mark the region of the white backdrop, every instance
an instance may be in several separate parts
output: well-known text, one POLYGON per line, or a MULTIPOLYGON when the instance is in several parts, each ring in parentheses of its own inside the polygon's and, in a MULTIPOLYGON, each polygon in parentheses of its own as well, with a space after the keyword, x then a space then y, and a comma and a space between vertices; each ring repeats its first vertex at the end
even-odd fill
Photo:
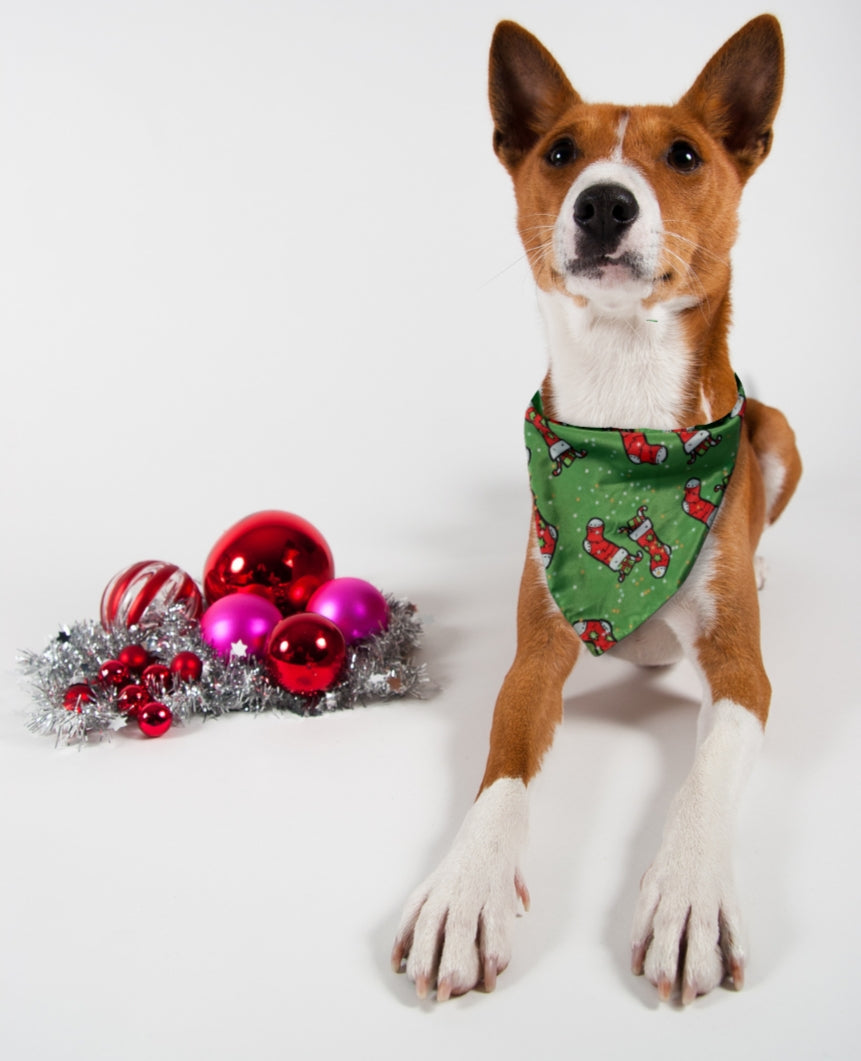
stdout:
POLYGON ((760 7, 744 0, 706 7, 668 0, 659 8, 624 0, 602 9, 542 0, 411 3, 0 0, 0 303, 3 604, 0 631, 0 1053, 24 1059, 467 1056, 621 1056, 850 1057, 861 1029, 852 995, 858 954, 858 657, 847 652, 858 510, 854 444, 845 427, 859 387, 857 343, 849 333, 849 308, 857 305, 859 16, 850 0, 777 3, 788 46, 788 78, 772 156, 746 190, 736 262, 734 361, 750 392, 784 408, 797 427, 807 472, 798 500, 766 543, 772 578, 762 598, 766 654, 776 693, 772 723, 741 826, 738 871, 753 943, 749 985, 737 998, 722 990, 685 1013, 656 1008, 651 988, 627 974, 627 931, 638 879, 657 845, 664 809, 690 758, 697 684, 686 669, 649 680, 617 661, 586 661, 571 683, 565 723, 535 792, 528 874, 534 911, 517 924, 514 962, 494 995, 421 1006, 386 962, 402 899, 442 853, 481 777, 492 701, 512 653, 514 599, 528 520, 520 421, 545 362, 531 281, 514 232, 512 190, 491 152, 485 90, 487 45, 497 18, 516 17, 546 42, 586 98, 662 102, 681 96, 712 52, 760 7), (28 694, 15 673, 17 651, 42 648, 60 623, 95 616, 105 582, 136 559, 168 558, 198 576, 210 545, 237 518, 273 506, 310 518, 330 540, 338 569, 415 600, 427 624, 423 656, 442 691, 434 698, 315 719, 235 717, 147 742, 120 736, 77 753, 27 733, 28 694))

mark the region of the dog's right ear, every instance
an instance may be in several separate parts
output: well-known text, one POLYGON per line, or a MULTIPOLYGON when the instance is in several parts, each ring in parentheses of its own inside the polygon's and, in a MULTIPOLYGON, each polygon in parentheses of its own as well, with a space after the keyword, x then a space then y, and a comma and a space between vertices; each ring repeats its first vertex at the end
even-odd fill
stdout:
POLYGON ((516 23, 503 20, 496 28, 491 45, 489 69, 489 94, 491 111, 494 122, 494 150, 508 170, 513 170, 539 138, 555 123, 561 113, 580 100, 558 63, 537 39, 516 23))

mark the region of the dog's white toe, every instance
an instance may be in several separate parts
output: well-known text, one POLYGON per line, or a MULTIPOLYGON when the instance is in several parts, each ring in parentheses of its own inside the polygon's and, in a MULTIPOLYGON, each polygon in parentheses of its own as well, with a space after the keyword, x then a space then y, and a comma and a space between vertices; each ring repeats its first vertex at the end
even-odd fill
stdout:
POLYGON ((415 983, 418 997, 427 997, 435 984, 439 1002, 464 993, 481 984, 492 991, 498 975, 510 961, 512 931, 518 908, 518 896, 528 903, 528 894, 518 871, 518 860, 526 832, 526 790, 521 781, 502 778, 483 792, 468 814, 448 855, 434 873, 413 893, 405 906, 392 953, 392 965, 415 983))

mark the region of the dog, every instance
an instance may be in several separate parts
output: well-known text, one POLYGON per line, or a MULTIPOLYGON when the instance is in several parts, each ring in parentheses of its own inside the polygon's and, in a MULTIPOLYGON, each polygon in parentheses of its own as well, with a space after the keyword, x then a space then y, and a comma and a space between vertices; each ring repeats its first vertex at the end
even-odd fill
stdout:
POLYGON ((740 795, 762 742, 772 692, 760 655, 756 546, 763 528, 782 513, 802 472, 793 432, 783 414, 745 395, 728 356, 730 264, 742 186, 769 153, 783 79, 783 44, 778 20, 765 14, 749 22, 715 54, 675 106, 625 106, 585 103, 542 43, 513 21, 497 25, 490 52, 489 88, 494 150, 515 185, 519 232, 535 278, 548 338, 550 367, 525 419, 534 515, 518 603, 516 656, 495 706, 486 768, 479 792, 445 859, 407 901, 392 952, 393 969, 406 972, 422 999, 435 990, 439 1002, 479 986, 490 992, 510 959, 514 916, 531 901, 520 868, 527 828, 527 792, 562 716, 562 688, 584 644, 596 655, 607 651, 642 665, 666 665, 687 655, 703 682, 694 764, 670 807, 658 853, 642 879, 632 927, 631 969, 652 981, 662 1002, 678 996, 684 1005, 725 982, 741 989, 747 957, 732 872, 731 839, 740 795), (632 598, 659 595, 650 614, 629 619, 620 594, 636 583, 632 598), (584 487, 610 476, 619 476, 603 501, 584 487), (671 520, 697 541, 670 540, 663 523, 671 520), (589 479, 589 450, 605 454, 589 479), (593 598, 585 576, 601 583, 593 598), (669 487, 671 455, 679 467, 669 487))

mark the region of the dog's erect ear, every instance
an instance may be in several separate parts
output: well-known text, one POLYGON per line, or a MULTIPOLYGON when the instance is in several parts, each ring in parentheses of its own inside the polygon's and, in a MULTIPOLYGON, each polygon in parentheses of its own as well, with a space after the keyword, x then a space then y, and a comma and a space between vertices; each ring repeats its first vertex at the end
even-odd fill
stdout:
POLYGON ((763 15, 752 20, 740 30, 713 56, 681 103, 693 110, 713 135, 723 143, 736 160, 741 174, 744 179, 767 157, 772 141, 772 125, 780 100, 783 81, 783 46, 780 25, 772 15, 763 15))
POLYGON ((516 23, 504 20, 496 28, 490 50, 489 79, 490 107, 494 122, 494 149, 502 162, 510 169, 515 168, 524 155, 568 107, 579 102, 579 98, 556 61, 538 40, 516 23))

